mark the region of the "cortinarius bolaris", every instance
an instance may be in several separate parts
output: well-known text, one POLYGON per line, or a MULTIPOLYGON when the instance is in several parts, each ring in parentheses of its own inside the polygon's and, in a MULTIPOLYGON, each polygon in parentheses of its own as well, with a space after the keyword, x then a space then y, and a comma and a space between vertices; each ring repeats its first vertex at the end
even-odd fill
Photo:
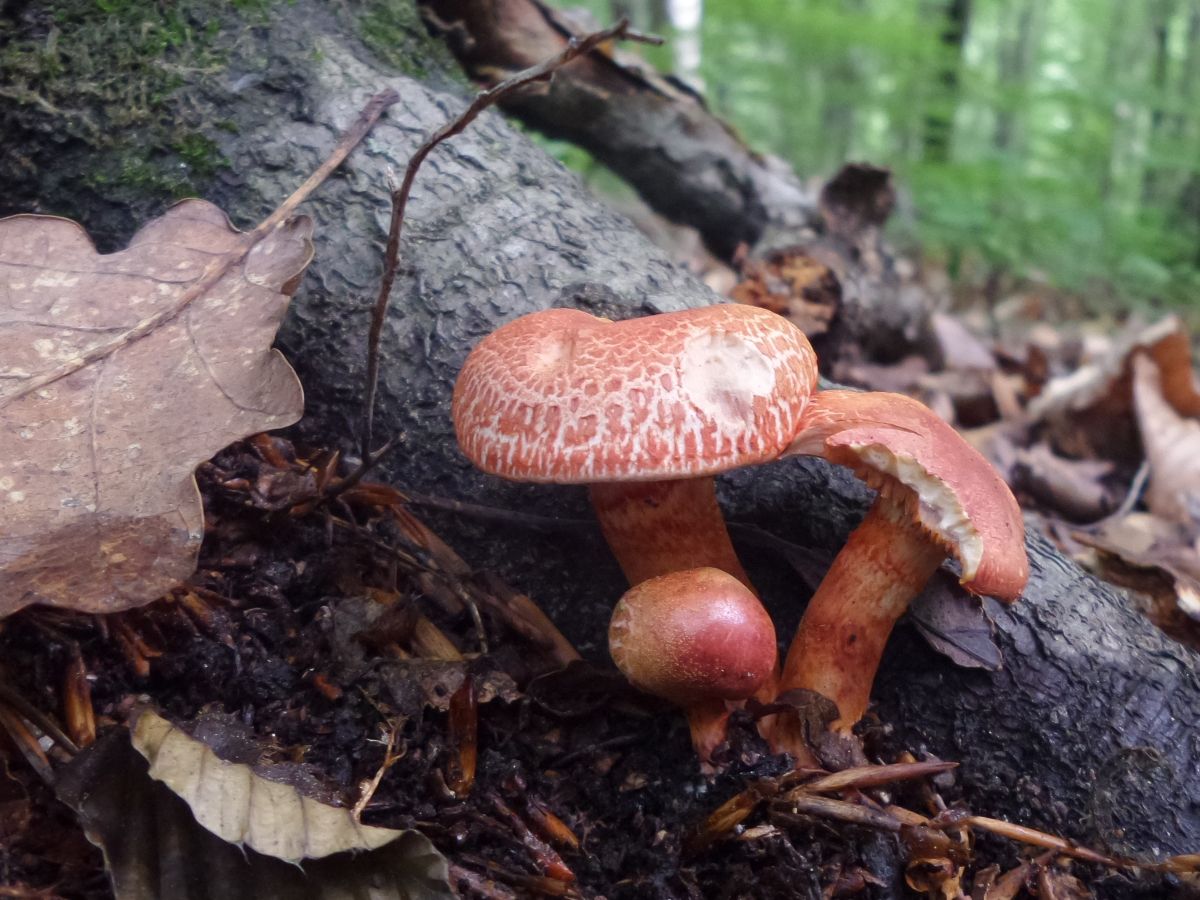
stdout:
POLYGON ((693 744, 707 772, 713 769, 713 753, 725 740, 729 708, 726 701, 741 701, 751 696, 774 673, 777 651, 773 624, 754 594, 733 576, 715 568, 698 568, 647 579, 629 590, 616 605, 609 631, 609 650, 616 665, 635 687, 681 706, 687 713, 693 744))
MULTIPOLYGON (((848 731, 864 715, 878 663, 892 626, 949 554, 961 563, 961 583, 970 591, 1012 603, 1020 596, 1029 574, 1021 512, 1011 492, 994 468, 944 421, 921 403, 899 394, 827 391, 813 395, 790 453, 818 455, 849 468, 878 491, 877 500, 858 529, 854 531, 810 601, 785 661, 780 693, 800 687, 816 691, 834 701, 840 710, 834 729, 848 731)), ((772 727, 771 741, 779 749, 803 753, 795 716, 780 715, 772 727)))
POLYGON ((552 309, 523 316, 491 333, 470 353, 453 391, 453 417, 458 440, 465 454, 482 470, 518 481, 590 484, 592 500, 606 538, 631 584, 681 569, 712 565, 750 583, 733 549, 714 495, 713 474, 777 458, 791 443, 816 380, 816 359, 805 335, 785 318, 756 307, 727 304, 616 322, 571 309, 552 309))

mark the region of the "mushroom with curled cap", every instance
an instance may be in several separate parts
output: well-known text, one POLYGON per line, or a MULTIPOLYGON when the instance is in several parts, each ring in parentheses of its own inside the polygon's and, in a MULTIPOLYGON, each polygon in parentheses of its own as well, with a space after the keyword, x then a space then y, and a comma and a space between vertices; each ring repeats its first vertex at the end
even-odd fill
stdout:
POLYGON ((607 541, 631 585, 676 570, 706 566, 720 568, 751 586, 732 546, 716 500, 713 476, 729 469, 775 459, 790 445, 816 381, 816 357, 802 332, 783 317, 756 307, 728 304, 615 322, 572 309, 549 309, 517 318, 486 337, 468 356, 454 388, 452 411, 458 441, 465 454, 484 471, 518 481, 586 484, 607 541))
POLYGON ((651 578, 631 588, 616 604, 609 631, 609 651, 616 665, 636 688, 679 705, 686 711, 694 745, 706 773, 715 770, 714 753, 726 738, 730 702, 741 701, 753 695, 770 678, 775 669, 777 649, 773 623, 755 595, 732 575, 714 568, 696 568, 651 578))
MULTIPOLYGON (((961 584, 973 593, 1012 602, 1018 598, 1029 576, 1021 511, 1006 484, 992 466, 951 427, 922 404, 903 395, 830 390, 813 395, 790 453, 817 455, 847 467, 879 493, 862 524, 851 535, 809 603, 787 655, 779 693, 802 688, 816 691, 834 702, 840 712, 833 729, 846 732, 864 715, 883 648, 895 623, 949 554, 961 562, 961 584)), ((773 747, 803 758, 806 753, 797 716, 785 712, 768 726, 773 747)))

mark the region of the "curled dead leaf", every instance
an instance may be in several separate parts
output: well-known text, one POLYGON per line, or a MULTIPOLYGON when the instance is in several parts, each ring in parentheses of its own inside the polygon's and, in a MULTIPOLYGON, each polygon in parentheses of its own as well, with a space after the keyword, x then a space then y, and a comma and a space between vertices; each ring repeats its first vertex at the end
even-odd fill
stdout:
POLYGON ((1028 406, 1029 419, 1047 425, 1055 448, 1071 457, 1095 456, 1135 463, 1139 447, 1133 436, 1133 358, 1141 354, 1151 357, 1162 374, 1162 393, 1169 406, 1182 416, 1200 416, 1200 394, 1193 377, 1189 337, 1178 317, 1169 317, 1131 334, 1116 343, 1103 355, 1070 373, 1051 380, 1028 406))
POLYGON ((261 854, 290 862, 321 858, 349 850, 368 850, 381 847, 405 835, 403 831, 358 824, 349 808, 331 806, 301 793, 295 786, 265 778, 249 765, 222 760, 205 743, 191 736, 148 709, 138 716, 132 735, 133 747, 150 763, 149 777, 164 784, 187 803, 198 823, 227 842, 247 846, 261 854))
POLYGON ((933 649, 949 658, 958 666, 996 671, 1003 667, 1003 656, 994 638, 994 626, 980 602, 966 593, 948 573, 940 571, 929 583, 923 591, 911 604, 907 614, 909 619, 933 649))
MULTIPOLYGON (((450 900, 457 895, 450 887, 447 860, 417 831, 395 832, 398 838, 377 849, 336 854, 297 865, 228 843, 196 822, 188 805, 164 784, 149 777, 147 763, 134 749, 123 730, 112 729, 60 771, 55 788, 60 799, 77 812, 90 840, 102 849, 116 900, 211 900, 218 897, 222 900, 340 900, 347 897, 371 897, 380 900, 450 900)), ((207 782, 213 771, 193 773, 198 782, 207 782)))
POLYGON ((1150 466, 1150 478, 1146 499, 1149 509, 1162 518, 1182 524, 1200 523, 1200 420, 1181 416, 1167 398, 1162 369, 1146 354, 1137 354, 1132 361, 1134 406, 1145 453, 1150 466))
POLYGON ((0 222, 0 617, 35 602, 94 612, 110 612, 150 602, 193 570, 202 534, 202 508, 192 472, 199 463, 239 437, 296 422, 303 410, 302 388, 290 366, 271 346, 289 298, 312 255, 311 220, 298 216, 261 231, 238 233, 218 207, 204 201, 188 199, 142 227, 124 251, 100 255, 79 225, 64 219, 24 214, 0 222))

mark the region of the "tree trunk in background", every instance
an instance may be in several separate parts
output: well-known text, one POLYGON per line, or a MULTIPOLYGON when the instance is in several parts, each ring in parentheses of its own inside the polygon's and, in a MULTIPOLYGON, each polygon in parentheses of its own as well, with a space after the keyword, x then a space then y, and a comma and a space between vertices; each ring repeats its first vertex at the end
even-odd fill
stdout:
MULTIPOLYGON (((1151 106, 1148 140, 1146 152, 1150 156, 1170 151, 1166 126, 1168 122, 1166 107, 1171 102, 1170 79, 1170 51, 1169 42, 1171 23, 1176 11, 1174 0, 1154 0, 1148 7, 1148 28, 1152 59, 1150 72, 1151 106)), ((1142 206, 1152 206, 1166 200, 1174 174, 1169 164, 1151 159, 1143 176, 1142 206)))
MULTIPOLYGON (((1006 610, 989 603, 1005 663, 1001 672, 959 669, 901 628, 878 677, 878 714, 895 728, 895 743, 959 761, 965 799, 981 814, 1008 816, 1116 850, 1182 852, 1200 847, 1200 683, 1196 655, 1173 643, 1131 610, 1122 595, 1087 575, 1037 536, 1029 537, 1033 574, 1023 601, 1006 610)), ((432 154, 415 186, 393 303, 385 330, 378 432, 405 435, 381 474, 404 488, 532 512, 590 518, 583 488, 518 485, 482 476, 456 449, 448 413, 452 383, 467 352, 485 333, 520 314, 554 305, 575 305, 615 318, 712 303, 718 299, 581 187, 576 179, 493 113, 432 154)), ((186 117, 220 157, 200 190, 245 226, 260 219, 312 170, 371 94, 390 85, 403 98, 349 162, 305 207, 316 223, 316 258, 292 305, 281 341, 306 386, 308 415, 300 430, 315 442, 355 447, 369 304, 376 288, 388 215, 387 172, 400 171, 423 135, 464 106, 462 91, 439 69, 439 49, 408 28, 392 39, 410 41, 394 59, 423 65, 422 83, 402 75, 363 44, 362 19, 314 0, 296 0, 258 10, 248 23, 224 7, 216 62, 171 58, 169 71, 184 80, 166 99, 166 121, 186 117)), ((139 150, 173 170, 179 153, 148 122, 119 123, 127 107, 108 107, 100 94, 62 91, 50 108, 0 95, 0 123, 25 162, 5 169, 5 196, 80 219, 115 245, 168 203, 156 180, 139 196, 106 200, 94 181, 111 157, 139 150), (83 115, 107 126, 95 132, 75 125, 83 115)), ((444 515, 432 523, 469 561, 532 593, 582 651, 602 660, 606 621, 624 582, 595 529, 523 534, 513 526, 444 515)), ((869 492, 845 473, 817 461, 790 461, 736 473, 720 483, 731 513, 830 557, 865 510, 869 492)), ((785 637, 796 625, 805 591, 798 576, 777 555, 739 545, 785 637)), ((82 47, 83 37, 66 29, 62 43, 82 47)), ((29 28, 38 47, 46 40, 36 21, 29 28)))
POLYGON ((960 73, 963 52, 969 28, 971 0, 947 0, 941 12, 942 26, 939 37, 942 53, 936 81, 940 89, 928 99, 928 111, 925 118, 923 143, 924 159, 930 162, 948 162, 951 156, 954 118, 960 87, 960 73))
MULTIPOLYGON (((1179 224, 1193 233, 1200 233, 1200 128, 1181 111, 1176 117, 1174 132, 1177 147, 1192 160, 1172 201, 1172 215, 1179 224)), ((1187 12, 1185 55, 1180 90, 1180 98, 1184 109, 1195 109, 1200 99, 1200 0, 1190 0, 1187 12)), ((1200 241, 1192 260, 1200 268, 1200 241)))
POLYGON ((1018 111, 1022 110, 1027 92, 1027 82, 1035 60, 1040 33, 1035 26, 1036 14, 1040 5, 1040 0, 1026 0, 1018 8, 1016 20, 1011 36, 1002 37, 1001 49, 998 55, 998 75, 1001 100, 997 113, 993 144, 998 151, 1005 152, 1015 150, 1020 145, 1020 136, 1017 132, 1018 111))

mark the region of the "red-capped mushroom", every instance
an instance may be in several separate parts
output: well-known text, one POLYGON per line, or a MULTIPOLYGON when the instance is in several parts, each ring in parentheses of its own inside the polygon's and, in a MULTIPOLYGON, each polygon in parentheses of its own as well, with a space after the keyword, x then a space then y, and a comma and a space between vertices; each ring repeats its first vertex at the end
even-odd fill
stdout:
POLYGON ((469 355, 454 389, 452 412, 459 445, 480 469, 512 480, 587 484, 604 534, 631 584, 676 570, 704 566, 721 568, 751 586, 732 546, 716 500, 712 475, 731 469, 776 458, 788 447, 816 381, 816 359, 804 334, 783 317, 755 307, 730 304, 615 322, 572 309, 549 309, 513 320, 484 339, 469 355))
MULTIPOLYGON (((863 716, 883 649, 893 626, 948 555, 956 556, 962 567, 961 584, 974 593, 1013 603, 1019 596, 1029 576, 1021 510, 997 471, 947 424, 921 403, 899 394, 825 391, 812 397, 790 453, 818 455, 850 468, 879 493, 876 501, 858 529, 854 531, 810 601, 787 656, 779 690, 811 689, 836 702, 840 713, 834 730, 847 731, 863 716)), ((782 714, 769 728, 776 749, 804 753, 795 715, 782 714)))
POLYGON ((714 568, 697 568, 651 578, 631 588, 616 605, 609 631, 609 650, 616 665, 635 687, 681 706, 686 712, 695 748, 706 771, 712 771, 714 751, 725 741, 730 703, 750 697, 774 672, 777 652, 774 625, 755 595, 732 575, 714 568))

